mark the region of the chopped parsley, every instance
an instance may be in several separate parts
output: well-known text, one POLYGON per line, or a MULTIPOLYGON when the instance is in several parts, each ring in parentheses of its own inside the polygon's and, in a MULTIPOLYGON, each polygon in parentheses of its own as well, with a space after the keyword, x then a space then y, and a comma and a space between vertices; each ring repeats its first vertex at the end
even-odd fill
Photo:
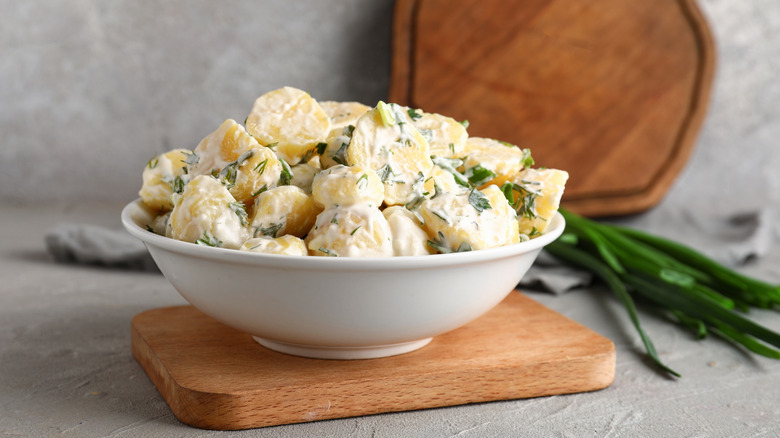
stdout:
POLYGON ((484 168, 479 164, 466 170, 465 175, 468 179, 469 182, 475 186, 481 186, 490 181, 497 176, 494 171, 484 168))
POLYGON ((423 117, 422 114, 419 113, 417 109, 409 108, 407 112, 410 118, 414 121, 416 121, 423 117))
POLYGON ((535 181, 521 180, 521 184, 508 182, 501 186, 501 190, 509 203, 517 212, 520 216, 532 219, 537 217, 536 207, 535 202, 537 197, 541 195, 541 187, 533 187, 536 186, 541 186, 541 182, 535 181), (514 195, 516 191, 517 196, 514 195))

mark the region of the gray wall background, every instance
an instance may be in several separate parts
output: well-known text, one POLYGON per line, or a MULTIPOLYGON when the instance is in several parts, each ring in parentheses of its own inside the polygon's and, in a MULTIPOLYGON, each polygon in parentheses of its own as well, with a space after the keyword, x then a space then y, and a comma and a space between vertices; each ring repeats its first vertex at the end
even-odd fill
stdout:
MULTIPOLYGON (((191 147, 227 117, 242 121, 258 94, 287 84, 306 90, 319 99, 360 100, 371 104, 387 94, 393 0, 138 1, 134 0, 0 1, 0 200, 21 203, 81 200, 128 201, 136 197, 142 167, 153 154, 177 147, 191 147)), ((780 4, 775 0, 700 0, 699 4, 709 20, 718 46, 717 72, 710 110, 690 163, 664 202, 666 206, 708 204, 724 201, 745 209, 780 201, 780 122, 780 4)))

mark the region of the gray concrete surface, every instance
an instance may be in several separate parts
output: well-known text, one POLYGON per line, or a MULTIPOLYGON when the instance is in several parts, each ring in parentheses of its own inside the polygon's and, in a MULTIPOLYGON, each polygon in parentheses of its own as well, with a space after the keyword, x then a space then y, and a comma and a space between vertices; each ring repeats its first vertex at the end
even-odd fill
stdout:
MULTIPOLYGON (((665 379, 649 368, 641 353, 641 345, 619 305, 596 287, 558 296, 532 292, 531 297, 613 339, 618 349, 616 381, 611 387, 597 392, 364 417, 229 433, 195 430, 178 423, 130 354, 129 325, 132 315, 147 309, 184 302, 161 275, 53 263, 45 253, 43 233, 59 222, 76 222, 118 227, 120 205, 136 196, 140 168, 153 153, 199 141, 204 129, 227 117, 242 118, 259 92, 286 84, 302 87, 319 98, 375 100, 384 96, 388 80, 391 1, 270 1, 240 2, 24 1, 0 0, 0 317, 0 435, 5 436, 130 436, 153 437, 206 436, 486 437, 491 436, 634 437, 638 436, 765 437, 780 436, 780 362, 749 356, 716 338, 700 342, 651 313, 640 314, 662 357, 685 376, 677 381, 665 379)), ((763 236, 765 254, 739 269, 769 281, 780 283, 780 251, 776 244, 780 183, 778 141, 780 133, 780 4, 773 0, 702 0, 700 4, 712 25, 719 51, 712 105, 690 163, 663 202, 653 210, 621 221, 681 240, 713 254, 722 254, 724 236, 704 225, 736 213, 763 210, 770 232, 763 236)), ((777 312, 755 312, 754 319, 780 331, 777 312)))

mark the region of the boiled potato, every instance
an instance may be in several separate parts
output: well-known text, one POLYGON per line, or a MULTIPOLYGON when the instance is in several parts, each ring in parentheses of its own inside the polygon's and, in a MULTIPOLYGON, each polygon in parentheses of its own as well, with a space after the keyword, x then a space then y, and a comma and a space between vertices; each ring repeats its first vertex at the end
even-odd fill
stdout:
POLYGON ((434 165, 431 170, 430 175, 425 181, 424 185, 426 193, 433 195, 436 193, 436 187, 440 191, 444 192, 461 193, 468 190, 468 188, 457 183, 452 173, 443 169, 437 165, 434 165))
POLYGON ((463 156, 465 146, 468 136, 467 130, 463 124, 449 117, 434 113, 428 113, 418 110, 409 110, 410 117, 414 120, 414 125, 423 135, 428 141, 431 155, 442 156, 451 158, 463 156))
POLYGON ((337 165, 319 172, 312 180, 312 196, 316 204, 324 208, 340 205, 347 205, 363 203, 378 207, 382 204, 384 193, 384 186, 375 172, 361 165, 348 166, 337 165))
POLYGON ((173 195, 174 206, 169 219, 169 224, 171 228, 171 236, 175 239, 210 246, 238 249, 249 236, 246 226, 247 222, 247 215, 243 204, 237 201, 220 181, 209 175, 199 175, 190 181, 185 187, 182 195, 173 195))
POLYGON ((426 243, 429 238, 416 216, 406 208, 401 206, 391 206, 383 210, 383 214, 387 220, 391 230, 392 234, 393 256, 406 256, 427 255, 436 251, 426 243))
POLYGON ((392 256, 394 252, 391 238, 392 230, 379 208, 365 204, 355 204, 348 206, 329 207, 318 215, 315 225, 311 230, 306 238, 307 247, 310 255, 317 256, 364 257, 387 257, 392 256))
POLYGON ((421 196, 424 190, 423 183, 433 165, 430 156, 428 142, 413 125, 412 121, 404 107, 394 104, 387 104, 381 102, 358 119, 347 150, 347 161, 349 165, 359 164, 375 171, 384 185, 384 201, 387 206, 406 204, 421 196))
POLYGON ((192 151, 184 149, 176 149, 157 156, 150 160, 145 167, 142 174, 142 187, 139 194, 145 205, 153 209, 166 211, 174 207, 170 197, 174 192, 174 188, 182 189, 185 182, 187 171, 186 162, 192 151))
POLYGON ((554 169, 537 169, 529 168, 522 171, 512 178, 513 190, 513 196, 516 200, 519 229, 521 233, 531 238, 536 237, 545 231, 550 220, 558 209, 569 174, 565 171, 554 169))
POLYGON ((510 144, 487 138, 471 137, 467 139, 463 154, 467 156, 464 162, 464 173, 467 177, 471 177, 470 172, 481 168, 496 175, 477 184, 483 187, 489 183, 500 186, 532 163, 527 151, 510 144))
POLYGON ((218 128, 203 139, 193 151, 195 155, 188 160, 188 173, 193 177, 200 175, 218 174, 228 165, 238 160, 251 149, 262 146, 239 124, 231 119, 226 119, 218 128))
POLYGON ((239 249, 245 251, 264 253, 269 254, 290 255, 307 256, 308 254, 306 246, 303 240, 297 237, 290 235, 285 235, 277 238, 263 236, 252 238, 246 241, 239 249))
POLYGON ((169 220, 171 212, 169 210, 167 213, 161 214, 154 218, 151 224, 152 231, 157 234, 163 236, 168 237, 172 237, 172 231, 169 220))
POLYGON ((247 203, 263 192, 279 185, 282 173, 285 172, 285 167, 269 148, 258 145, 243 154, 239 159, 227 165, 217 176, 226 183, 231 194, 239 201, 247 203))
POLYGON ((331 120, 316 100, 304 91, 290 87, 284 87, 279 89, 266 93, 256 99, 252 109, 246 120, 246 129, 257 141, 266 146, 275 145, 274 150, 277 155, 291 165, 297 164, 316 147, 318 143, 325 142, 331 129, 331 120))
POLYGON ((277 237, 289 234, 298 237, 304 237, 308 231, 314 224, 317 215, 322 209, 316 206, 311 197, 306 194, 303 190, 296 186, 287 185, 277 187, 262 193, 256 198, 250 225, 254 237, 264 236, 277 237))
POLYGON ((490 185, 482 191, 474 190, 461 194, 445 192, 424 201, 421 207, 421 213, 424 220, 424 226, 435 248, 442 252, 453 252, 497 247, 519 242, 519 229, 515 210, 510 206, 501 190, 496 186, 490 185))
POLYGON ((331 132, 336 131, 340 132, 349 125, 354 125, 360 116, 361 116, 372 108, 362 103, 347 101, 348 102, 326 101, 321 101, 320 104, 322 108, 331 120, 331 132))
POLYGON ((302 163, 291 167, 293 176, 291 182, 291 184, 300 188, 309 195, 311 195, 312 187, 312 182, 315 176, 321 169, 320 167, 316 165, 316 162, 312 160, 307 163, 302 163))

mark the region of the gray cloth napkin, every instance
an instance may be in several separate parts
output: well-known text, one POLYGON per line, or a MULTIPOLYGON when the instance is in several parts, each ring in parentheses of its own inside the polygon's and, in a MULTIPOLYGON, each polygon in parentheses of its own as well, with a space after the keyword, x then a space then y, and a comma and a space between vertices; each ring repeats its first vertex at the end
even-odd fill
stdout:
POLYGON ((78 224, 60 224, 47 232, 44 238, 48 252, 57 262, 85 264, 121 268, 151 271, 159 271, 143 243, 123 230, 114 230, 94 225, 78 224))

